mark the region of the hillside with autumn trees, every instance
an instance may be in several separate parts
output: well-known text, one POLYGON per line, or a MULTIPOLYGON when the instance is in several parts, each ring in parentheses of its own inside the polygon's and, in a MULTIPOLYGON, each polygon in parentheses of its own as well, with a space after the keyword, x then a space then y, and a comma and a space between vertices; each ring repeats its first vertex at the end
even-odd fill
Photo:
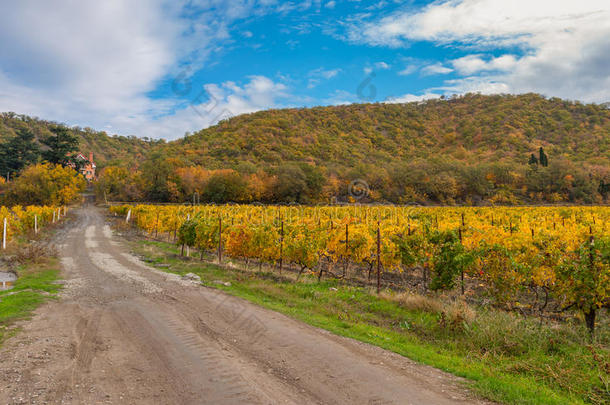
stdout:
POLYGON ((603 105, 585 104, 532 94, 490 96, 469 94, 449 98, 402 104, 356 104, 340 106, 270 110, 237 116, 171 142, 108 135, 88 128, 69 127, 13 113, 0 113, 0 143, 28 131, 39 141, 58 126, 67 129, 78 138, 80 151, 94 153, 99 177, 96 188, 100 198, 118 201, 201 202, 325 203, 339 201, 446 204, 605 203, 610 196, 610 109, 603 105))
MULTIPOLYGON (((94 130, 90 128, 68 127, 63 124, 11 112, 0 113, 0 142, 9 140, 24 132, 31 133, 38 143, 45 137, 52 135, 51 128, 60 127, 68 129, 78 140, 78 149, 88 156, 89 152, 93 152, 95 161, 98 166, 117 164, 121 165, 134 158, 143 158, 154 143, 158 142, 131 136, 108 135, 106 132, 94 130)), ((6 177, 6 172, 1 174, 6 177)))
POLYGON ((189 201, 198 193, 202 201, 225 202, 291 202, 310 203, 351 200, 350 184, 364 185, 370 192, 358 201, 371 202, 464 204, 577 203, 600 203, 607 201, 610 187, 610 110, 603 106, 546 98, 535 94, 489 96, 469 94, 464 96, 404 104, 357 104, 341 106, 272 110, 238 116, 173 142, 159 144, 137 170, 110 168, 109 176, 101 180, 100 189, 108 197, 126 200, 189 201))

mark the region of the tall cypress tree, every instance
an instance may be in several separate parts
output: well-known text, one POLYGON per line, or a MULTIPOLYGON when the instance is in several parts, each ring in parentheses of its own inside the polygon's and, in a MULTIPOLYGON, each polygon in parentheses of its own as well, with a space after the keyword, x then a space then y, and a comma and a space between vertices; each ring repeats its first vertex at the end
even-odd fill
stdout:
POLYGON ((547 167, 548 165, 548 158, 544 151, 543 147, 540 147, 539 152, 539 160, 540 164, 544 167, 547 167))

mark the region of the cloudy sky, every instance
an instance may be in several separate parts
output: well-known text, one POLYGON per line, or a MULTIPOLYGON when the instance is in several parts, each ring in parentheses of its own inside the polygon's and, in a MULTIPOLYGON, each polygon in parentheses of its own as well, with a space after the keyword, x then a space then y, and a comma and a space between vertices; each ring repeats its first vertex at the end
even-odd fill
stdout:
POLYGON ((495 93, 535 92, 585 102, 610 102, 610 0, 458 0, 420 1, 308 0, 295 1, 263 0, 25 0, 0 5, 0 109, 121 134, 173 139, 237 114, 271 108, 328 105, 357 102, 403 102, 468 92, 495 93))

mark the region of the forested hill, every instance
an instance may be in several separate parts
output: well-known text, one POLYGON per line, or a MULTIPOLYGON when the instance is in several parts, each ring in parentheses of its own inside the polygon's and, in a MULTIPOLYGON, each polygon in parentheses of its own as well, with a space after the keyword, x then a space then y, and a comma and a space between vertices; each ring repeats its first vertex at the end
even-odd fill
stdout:
MULTIPOLYGON (((531 94, 489 96, 469 94, 464 96, 404 104, 357 104, 341 106, 272 110, 238 116, 175 141, 147 141, 132 137, 109 136, 89 129, 72 128, 81 141, 80 151, 94 151, 96 163, 109 168, 101 173, 97 191, 106 198, 124 201, 189 201, 197 193, 203 201, 226 202, 289 202, 314 203, 363 197, 360 202, 500 204, 541 203, 606 203, 610 201, 610 110, 606 106, 573 102, 531 94), (355 195, 349 189, 355 182, 369 191, 355 195)), ((0 114, 0 139, 10 136, 19 128, 28 128, 40 139, 53 123, 8 113, 0 114)))
MULTIPOLYGON (((122 136, 110 136, 105 132, 85 128, 71 127, 71 131, 79 140, 79 150, 88 156, 89 152, 93 152, 96 164, 101 167, 106 165, 115 164, 123 165, 136 159, 142 160, 147 154, 150 149, 155 143, 132 136, 128 137, 122 136)), ((6 112, 0 114, 0 142, 16 135, 17 131, 24 129, 31 131, 38 140, 51 134, 49 128, 53 125, 63 125, 52 122, 14 113, 6 112)))
POLYGON ((497 162, 526 163, 529 156, 542 146, 550 156, 593 165, 610 166, 610 109, 596 105, 585 105, 555 98, 549 99, 533 94, 515 96, 498 96, 468 95, 451 99, 402 104, 355 104, 344 106, 273 110, 238 116, 166 146, 172 155, 186 158, 190 162, 216 168, 236 165, 245 160, 256 165, 273 165, 288 161, 310 162, 342 172, 362 164, 368 164, 380 167, 402 161, 407 162, 419 158, 429 160, 452 160, 468 163, 497 162))
MULTIPOLYGON (((341 106, 272 110, 237 116, 179 140, 159 145, 154 159, 170 159, 172 167, 191 168, 178 170, 169 176, 168 188, 154 187, 156 199, 186 199, 195 191, 206 193, 208 176, 215 171, 233 169, 249 187, 245 193, 206 197, 218 202, 235 200, 292 201, 308 202, 349 199, 349 184, 355 181, 369 185, 370 193, 365 200, 400 202, 475 203, 486 202, 507 204, 549 202, 604 202, 610 197, 610 110, 604 105, 584 104, 532 94, 491 96, 469 94, 458 97, 402 104, 357 104, 341 106), (197 166, 208 170, 208 175, 192 172, 197 166)), ((235 183, 237 177, 226 177, 212 183, 235 183)), ((234 189, 225 184, 223 190, 234 189)))

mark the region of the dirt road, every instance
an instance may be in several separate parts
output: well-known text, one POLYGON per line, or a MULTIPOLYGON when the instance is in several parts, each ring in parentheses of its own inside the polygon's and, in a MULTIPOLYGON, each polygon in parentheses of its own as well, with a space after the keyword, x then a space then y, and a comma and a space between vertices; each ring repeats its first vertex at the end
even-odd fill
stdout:
POLYGON ((92 207, 85 207, 76 212, 76 218, 57 238, 66 284, 60 300, 45 304, 31 321, 25 322, 20 333, 6 342, 0 353, 0 404, 350 404, 434 404, 477 403, 458 383, 457 379, 434 369, 416 364, 398 355, 322 331, 238 299, 148 267, 130 254, 112 234, 100 211, 92 207))

